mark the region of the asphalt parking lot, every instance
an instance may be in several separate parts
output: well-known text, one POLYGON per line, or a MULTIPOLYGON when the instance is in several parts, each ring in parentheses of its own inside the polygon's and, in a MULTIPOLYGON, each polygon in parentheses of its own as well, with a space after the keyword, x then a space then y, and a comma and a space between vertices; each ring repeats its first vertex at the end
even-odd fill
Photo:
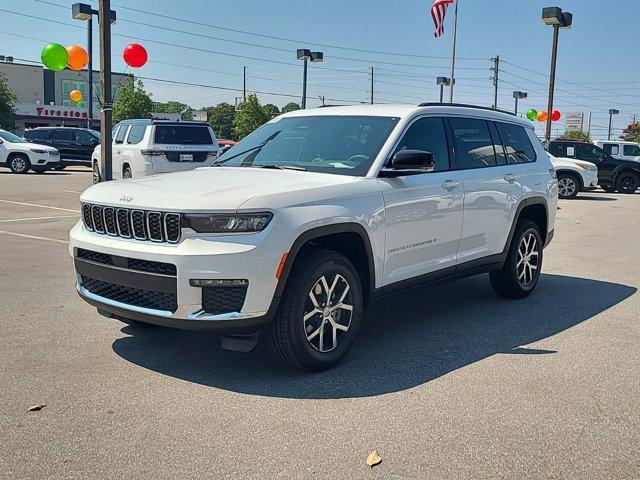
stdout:
POLYGON ((356 344, 343 363, 331 371, 312 375, 295 373, 275 363, 263 347, 249 354, 222 351, 215 336, 156 328, 138 329, 104 318, 77 297, 66 234, 78 217, 78 194, 91 183, 90 171, 80 169, 42 175, 14 175, 0 171, 0 328, 3 336, 0 351, 0 478, 330 478, 640 478, 640 260, 640 193, 632 196, 594 192, 560 204, 555 239, 545 252, 543 275, 537 291, 524 301, 504 301, 494 295, 486 276, 404 293, 370 309, 356 344), (371 470, 363 461, 371 450, 379 451, 383 462, 371 470), (41 411, 27 412, 35 404, 46 404, 41 411))

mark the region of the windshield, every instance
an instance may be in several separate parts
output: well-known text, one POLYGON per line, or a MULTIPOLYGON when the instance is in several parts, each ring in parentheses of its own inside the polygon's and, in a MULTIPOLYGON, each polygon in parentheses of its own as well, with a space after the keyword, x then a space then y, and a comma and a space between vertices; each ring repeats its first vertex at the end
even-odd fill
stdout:
POLYGON ((187 144, 202 145, 213 144, 212 137, 208 126, 190 125, 156 125, 155 129, 154 140, 154 144, 187 144))
POLYGON ((354 176, 364 176, 399 119, 391 117, 363 116, 302 116, 279 119, 262 126, 220 157, 214 165, 240 167, 287 168, 299 170, 354 176))
POLYGON ((0 131, 0 138, 1 138, 6 141, 12 143, 25 143, 25 141, 20 137, 12 133, 5 131, 0 131))

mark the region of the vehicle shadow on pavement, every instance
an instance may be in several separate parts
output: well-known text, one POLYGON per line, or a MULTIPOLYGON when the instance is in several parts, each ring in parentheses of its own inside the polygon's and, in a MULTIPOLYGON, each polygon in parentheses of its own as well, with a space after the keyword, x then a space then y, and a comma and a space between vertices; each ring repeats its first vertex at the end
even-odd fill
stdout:
MULTIPOLYGON (((350 352, 336 368, 322 373, 301 373, 282 366, 270 357, 263 341, 254 352, 246 354, 222 350, 215 335, 159 328, 124 327, 122 331, 130 336, 117 339, 113 345, 115 353, 130 362, 166 375, 213 387, 246 394, 278 397, 320 399, 372 396, 409 389, 496 354, 554 355, 554 351, 527 344, 542 340, 588 320, 633 295, 637 289, 629 286, 575 277, 543 274, 536 292, 524 300, 503 300, 494 294, 486 275, 436 287, 421 287, 390 297, 367 310, 361 329, 350 352)), ((597 321, 608 321, 605 315, 597 321)))

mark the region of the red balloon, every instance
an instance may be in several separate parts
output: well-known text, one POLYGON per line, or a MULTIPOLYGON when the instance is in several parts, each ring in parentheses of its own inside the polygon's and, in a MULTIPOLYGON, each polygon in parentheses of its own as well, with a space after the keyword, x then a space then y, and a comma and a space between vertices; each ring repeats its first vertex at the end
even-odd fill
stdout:
POLYGON ((553 121, 557 121, 560 120, 561 116, 561 112, 557 111, 559 110, 554 110, 552 114, 552 119, 553 121))
POLYGON ((142 45, 135 43, 131 43, 124 48, 123 53, 123 58, 126 63, 130 66, 134 68, 138 68, 143 66, 147 61, 148 57, 146 49, 142 45))

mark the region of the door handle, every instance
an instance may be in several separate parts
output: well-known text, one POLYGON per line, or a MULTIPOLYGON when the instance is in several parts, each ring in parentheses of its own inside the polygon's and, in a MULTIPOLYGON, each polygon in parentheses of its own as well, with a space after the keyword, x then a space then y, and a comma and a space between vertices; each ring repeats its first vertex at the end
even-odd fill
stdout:
POLYGON ((121 152, 122 151, 118 150, 114 153, 119 154, 121 154, 121 152))
POLYGON ((455 182, 452 180, 446 180, 441 183, 442 188, 445 189, 450 190, 455 188, 459 186, 460 184, 460 182, 455 182))
POLYGON ((506 181, 509 183, 513 183, 519 180, 520 177, 512 174, 505 174, 503 178, 506 181))

